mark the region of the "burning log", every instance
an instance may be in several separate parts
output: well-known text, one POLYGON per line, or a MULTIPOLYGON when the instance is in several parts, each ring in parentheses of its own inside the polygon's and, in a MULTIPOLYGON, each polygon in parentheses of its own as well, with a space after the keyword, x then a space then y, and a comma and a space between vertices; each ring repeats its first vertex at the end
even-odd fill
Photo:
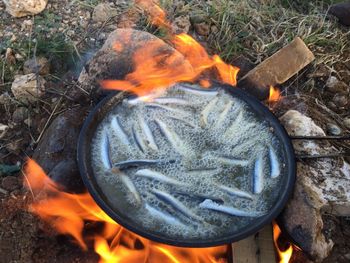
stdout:
POLYGON ((274 86, 285 82, 314 60, 315 58, 313 54, 299 37, 297 37, 289 44, 274 54, 248 73, 238 82, 238 86, 243 89, 262 100, 267 98, 270 90, 270 86, 274 86))

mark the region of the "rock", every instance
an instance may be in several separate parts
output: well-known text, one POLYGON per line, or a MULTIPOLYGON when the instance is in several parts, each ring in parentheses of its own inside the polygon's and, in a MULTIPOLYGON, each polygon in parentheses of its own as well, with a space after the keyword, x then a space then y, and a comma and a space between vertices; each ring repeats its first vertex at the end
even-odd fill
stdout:
POLYGON ((10 191, 10 192, 20 188, 20 183, 17 177, 13 176, 8 176, 4 178, 3 177, 2 184, 1 183, 2 187, 3 188, 8 191, 10 191))
MULTIPOLYGON (((289 201, 280 217, 280 221, 286 230, 305 253, 309 254, 315 262, 320 262, 328 256, 333 246, 333 241, 326 239, 323 233, 323 225, 322 214, 327 213, 338 216, 350 216, 350 166, 347 162, 334 159, 320 159, 297 163, 297 178, 293 195, 289 201)), ((310 118, 294 110, 290 110, 279 119, 290 135, 309 136, 313 135, 324 136, 325 132, 310 118)), ((296 152, 303 152, 310 155, 337 151, 324 142, 319 143, 312 141, 296 141, 293 142, 296 152)))
POLYGON ((118 10, 110 6, 109 3, 99 3, 94 9, 93 13, 92 18, 94 22, 104 22, 108 20, 110 18, 114 16, 118 15, 118 10))
POLYGON ((342 132, 342 131, 339 126, 335 125, 337 124, 328 123, 327 126, 327 130, 328 134, 336 136, 340 135, 342 132))
POLYGON ((69 191, 80 192, 84 190, 84 186, 79 173, 76 159, 77 151, 77 141, 84 118, 87 112, 87 108, 76 108, 67 111, 55 118, 44 134, 33 154, 33 159, 43 168, 45 172, 69 191))
POLYGON ((33 73, 43 75, 48 75, 50 72, 50 64, 48 60, 44 57, 38 57, 27 60, 26 63, 25 61, 23 68, 24 74, 28 74, 33 73))
POLYGON ((348 85, 343 82, 338 80, 336 77, 332 76, 330 76, 326 83, 326 87, 327 91, 329 91, 335 93, 345 94, 350 92, 350 89, 348 85))
POLYGON ((343 109, 347 106, 349 102, 349 98, 348 95, 342 94, 336 94, 333 98, 332 100, 334 104, 335 104, 338 109, 343 109))
POLYGON ((0 139, 1 139, 6 135, 7 131, 9 128, 7 125, 3 124, 0 123, 0 139))
POLYGON ((43 96, 45 90, 45 86, 46 82, 41 76, 37 76, 36 74, 30 73, 32 74, 22 75, 17 75, 15 78, 14 82, 12 83, 11 90, 17 100, 21 101, 23 103, 31 103, 36 102, 38 98, 43 96))
POLYGON ((344 119, 344 124, 346 127, 346 128, 350 129, 350 117, 348 117, 344 119))
POLYGON ((38 14, 44 10, 47 4, 48 0, 3 0, 6 6, 6 11, 10 14, 15 17, 21 17, 25 16, 38 14))
POLYGON ((184 33, 188 33, 189 29, 190 29, 191 23, 189 17, 190 16, 180 16, 175 18, 171 25, 172 27, 172 32, 176 34, 184 33))
MULTIPOLYGON (((87 64, 82 71, 78 80, 81 85, 81 88, 89 92, 94 99, 98 99, 101 94, 103 93, 100 87, 100 80, 115 79, 120 80, 124 79, 126 75, 132 72, 134 68, 134 64, 133 62, 135 53, 138 49, 148 47, 149 47, 151 43, 154 48, 153 53, 146 54, 150 56, 153 55, 158 56, 163 55, 168 57, 170 55, 174 56, 173 62, 174 66, 191 67, 191 65, 186 61, 182 55, 160 39, 146 32, 128 29, 117 29, 111 33, 100 50, 99 50, 87 64)), ((69 94, 70 96, 74 97, 78 96, 75 94, 69 94)))
POLYGON ((208 36, 210 32, 210 27, 207 23, 203 22, 199 23, 195 23, 194 25, 194 28, 197 33, 198 34, 202 36, 208 36))
POLYGON ((8 92, 4 92, 4 93, 0 95, 0 105, 10 105, 12 101, 12 99, 10 95, 9 96, 8 92))
POLYGON ((25 120, 28 116, 28 109, 24 107, 20 107, 18 108, 14 111, 14 112, 12 116, 12 120, 17 123, 19 123, 25 120))
POLYGON ((331 14, 337 17, 338 18, 340 23, 346 26, 350 26, 350 2, 348 1, 346 2, 332 5, 329 10, 329 14, 331 14))
POLYGON ((314 60, 315 58, 313 54, 299 37, 297 37, 289 44, 264 61, 248 73, 239 81, 238 86, 260 99, 266 99, 269 94, 269 89, 271 85, 274 86, 283 83, 300 71, 303 68, 314 60))

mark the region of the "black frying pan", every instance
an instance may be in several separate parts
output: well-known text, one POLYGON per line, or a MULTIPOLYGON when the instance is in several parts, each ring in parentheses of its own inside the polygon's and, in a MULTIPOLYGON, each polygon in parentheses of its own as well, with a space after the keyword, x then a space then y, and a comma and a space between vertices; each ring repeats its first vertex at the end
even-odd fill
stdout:
POLYGON ((205 247, 221 245, 238 241, 256 233, 278 216, 284 207, 293 189, 296 176, 296 165, 293 147, 288 135, 283 127, 275 116, 270 110, 259 101, 241 90, 228 85, 216 83, 211 88, 224 89, 233 96, 245 101, 258 116, 268 122, 270 126, 281 143, 280 144, 285 157, 284 163, 286 172, 283 176, 280 192, 280 196, 270 211, 265 215, 254 220, 245 228, 230 234, 224 235, 218 238, 207 240, 190 241, 173 239, 145 231, 142 226, 131 224, 129 220, 124 217, 110 205, 96 181, 91 165, 91 156, 90 147, 93 136, 98 125, 115 105, 130 95, 126 93, 122 92, 116 95, 116 93, 111 94, 102 100, 90 113, 85 121, 79 137, 78 146, 78 162, 81 175, 88 190, 98 205, 113 219, 122 226, 131 231, 141 236, 157 242, 183 247, 205 247))

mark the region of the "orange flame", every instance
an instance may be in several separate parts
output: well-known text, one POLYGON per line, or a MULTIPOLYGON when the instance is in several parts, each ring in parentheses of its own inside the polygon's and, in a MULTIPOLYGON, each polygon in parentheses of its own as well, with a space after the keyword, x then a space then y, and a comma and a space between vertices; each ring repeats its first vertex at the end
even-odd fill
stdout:
POLYGON ((280 100, 281 98, 281 94, 278 88, 276 88, 272 86, 270 86, 269 94, 269 98, 268 101, 271 102, 276 102, 280 100))
POLYGON ((226 246, 196 249, 192 248, 180 248, 156 243, 136 235, 120 226, 107 215, 100 208, 94 201, 89 193, 77 194, 73 194, 62 191, 60 187, 48 177, 40 166, 34 160, 29 159, 25 166, 25 185, 32 191, 35 196, 34 200, 30 207, 31 212, 35 213, 55 228, 58 233, 70 235, 85 250, 89 249, 86 241, 90 240, 94 241, 94 247, 95 251, 100 257, 100 263, 105 263, 162 262, 166 263, 181 262, 221 262, 226 252, 226 246), (103 230, 90 236, 82 235, 86 221, 99 223, 103 223, 103 230))
POLYGON ((284 251, 282 251, 279 247, 278 243, 278 239, 281 234, 281 231, 277 223, 273 222, 273 236, 274 242, 279 258, 279 263, 289 263, 293 252, 293 245, 290 244, 288 248, 284 251))

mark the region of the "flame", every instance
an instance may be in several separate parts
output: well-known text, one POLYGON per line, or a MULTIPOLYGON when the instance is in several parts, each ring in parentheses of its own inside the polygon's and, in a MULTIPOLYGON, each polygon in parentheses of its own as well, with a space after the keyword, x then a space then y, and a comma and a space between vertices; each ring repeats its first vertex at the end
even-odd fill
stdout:
POLYGON ((278 239, 281 234, 281 231, 277 223, 273 222, 273 236, 274 242, 279 258, 279 263, 289 263, 293 252, 293 245, 289 244, 288 248, 284 251, 282 251, 279 247, 278 243, 278 239))
POLYGON ((269 98, 268 101, 271 102, 276 102, 280 100, 281 98, 281 94, 278 88, 276 88, 272 86, 270 86, 269 94, 269 98))
POLYGON ((89 249, 87 242, 93 241, 95 251, 100 257, 100 263, 105 263, 162 262, 166 263, 183 262, 222 262, 222 258, 226 252, 226 246, 194 249, 195 248, 180 248, 156 243, 141 237, 121 227, 99 208, 92 198, 89 193, 75 194, 64 192, 61 187, 51 180, 34 160, 28 159, 24 169, 25 178, 24 183, 32 192, 34 196, 34 200, 30 207, 30 211, 36 214, 56 229, 58 233, 72 236, 79 246, 85 250, 89 249), (86 222, 103 224, 103 231, 94 231, 94 234, 83 234, 86 222))
MULTIPOLYGON (((144 96, 155 91, 161 91, 179 82, 189 82, 198 83, 207 89, 211 84, 209 78, 203 75, 211 73, 211 78, 235 86, 237 83, 237 75, 239 71, 237 67, 227 64, 217 55, 210 56, 202 46, 194 39, 190 36, 186 34, 173 35, 169 32, 168 40, 174 46, 175 50, 171 50, 164 42, 159 40, 147 41, 134 52, 133 59, 134 71, 128 74, 124 80, 105 80, 101 81, 102 87, 106 89, 125 90, 132 92, 140 96, 144 96)), ((160 7, 157 1, 147 0, 139 0, 135 3, 144 10, 149 15, 150 19, 153 24, 167 29, 171 28, 170 24, 166 19, 166 14, 160 7)), ((120 43, 116 43, 113 49, 117 52, 122 51, 120 43)))

